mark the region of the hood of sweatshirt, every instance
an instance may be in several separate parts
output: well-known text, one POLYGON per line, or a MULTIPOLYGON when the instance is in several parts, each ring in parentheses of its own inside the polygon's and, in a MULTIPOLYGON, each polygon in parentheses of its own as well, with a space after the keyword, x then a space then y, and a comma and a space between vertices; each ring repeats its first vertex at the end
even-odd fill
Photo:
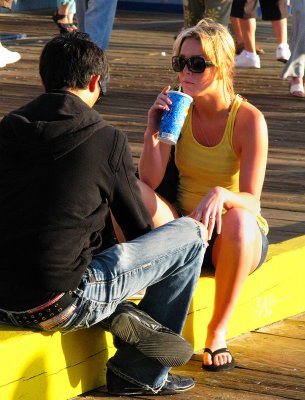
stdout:
POLYGON ((0 124, 0 152, 8 157, 12 157, 18 162, 27 161, 37 162, 44 160, 56 159, 68 153, 85 141, 99 129, 105 125, 105 123, 99 114, 91 108, 77 96, 67 91, 54 91, 43 94, 24 106, 12 112, 3 118, 0 124))

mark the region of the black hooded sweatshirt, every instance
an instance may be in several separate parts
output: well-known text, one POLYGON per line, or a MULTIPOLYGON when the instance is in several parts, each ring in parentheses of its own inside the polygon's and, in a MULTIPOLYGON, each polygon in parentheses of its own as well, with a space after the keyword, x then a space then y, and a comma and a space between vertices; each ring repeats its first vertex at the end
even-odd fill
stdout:
POLYGON ((0 308, 16 309, 13 305, 23 305, 23 309, 27 309, 27 299, 39 299, 50 292, 67 291, 76 289, 86 268, 94 255, 102 249, 102 236, 110 207, 127 240, 135 238, 151 230, 151 218, 142 201, 136 182, 135 171, 127 141, 126 135, 106 123, 97 112, 89 107, 76 95, 63 91, 56 91, 43 94, 28 104, 4 117, 0 124, 0 308))

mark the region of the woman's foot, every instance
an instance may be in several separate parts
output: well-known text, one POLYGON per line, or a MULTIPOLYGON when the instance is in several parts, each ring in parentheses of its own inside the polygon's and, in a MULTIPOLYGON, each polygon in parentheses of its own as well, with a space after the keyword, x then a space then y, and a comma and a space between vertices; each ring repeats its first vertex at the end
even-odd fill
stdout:
MULTIPOLYGON (((237 41, 235 44, 235 50, 236 48, 235 52, 237 56, 238 55, 244 50, 244 43, 242 42, 238 43, 237 41)), ((263 54, 265 53, 263 49, 261 47, 257 46, 256 47, 256 54, 261 55, 259 54, 263 54)))
POLYGON ((203 353, 206 353, 210 355, 212 360, 213 360, 213 364, 209 365, 202 363, 202 368, 207 371, 214 372, 226 371, 234 368, 235 366, 235 361, 230 352, 229 349, 225 348, 221 348, 217 350, 213 351, 212 352, 209 348, 205 348, 203 353), (220 365, 216 365, 214 361, 216 356, 221 354, 227 354, 231 357, 231 361, 220 365))
POLYGON ((67 16, 68 20, 68 24, 69 23, 72 30, 73 31, 77 31, 78 29, 78 28, 74 22, 74 14, 68 14, 67 16))
POLYGON ((58 27, 60 31, 60 33, 72 33, 74 30, 69 22, 69 19, 67 15, 62 14, 58 14, 58 12, 55 12, 52 18, 58 27))
POLYGON ((305 96, 304 91, 304 87, 303 78, 301 77, 293 77, 292 80, 290 88, 290 94, 291 94, 296 97, 303 97, 305 96))
POLYGON ((232 356, 229 351, 225 351, 226 347, 227 349, 226 342, 226 333, 218 332, 219 333, 214 332, 212 335, 208 333, 205 345, 205 347, 211 351, 212 353, 217 352, 217 353, 212 356, 210 352, 204 351, 203 355, 203 359, 202 363, 204 369, 204 366, 209 366, 213 365, 217 367, 222 366, 227 364, 231 364, 232 360, 232 356), (219 352, 216 350, 223 349, 225 350, 223 352, 219 352))

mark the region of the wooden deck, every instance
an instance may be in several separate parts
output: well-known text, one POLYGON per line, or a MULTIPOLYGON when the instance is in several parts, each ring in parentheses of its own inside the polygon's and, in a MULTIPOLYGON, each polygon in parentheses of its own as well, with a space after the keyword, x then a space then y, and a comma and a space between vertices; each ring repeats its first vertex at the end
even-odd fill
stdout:
MULTIPOLYGON (((270 23, 258 22, 257 40, 266 52, 261 56, 262 68, 258 70, 238 70, 236 74, 236 90, 259 108, 265 115, 269 128, 270 147, 266 178, 262 199, 263 215, 268 219, 271 228, 269 238, 271 243, 276 243, 305 234, 305 147, 304 143, 305 129, 305 101, 289 96, 289 81, 282 81, 279 77, 283 65, 275 60, 275 39, 270 23)), ((173 75, 169 67, 173 37, 183 24, 182 15, 166 14, 118 12, 108 54, 111 65, 111 79, 107 95, 97 109, 108 121, 124 130, 128 135, 136 164, 140 154, 147 110, 162 87, 172 81, 173 75)), ((183 374, 190 374, 196 378, 197 384, 195 390, 180 395, 179 399, 219 399, 237 400, 280 399, 305 399, 305 314, 242 336, 231 341, 230 347, 238 363, 238 368, 230 372, 219 374, 203 373, 198 356, 185 367, 178 369, 183 374)), ((20 52, 22 56, 21 61, 0 70, 0 118, 42 92, 38 71, 38 59, 42 47, 58 30, 49 16, 50 10, 42 13, 0 14, 1 33, 27 33, 26 39, 4 42, 7 46, 20 52)), ((102 389, 77 398, 97 399, 110 397, 102 389)))
MULTIPOLYGON (((201 367, 201 355, 196 355, 186 366, 173 369, 173 373, 194 377, 197 385, 190 391, 169 398, 173 400, 275 400, 285 400, 289 399, 300 400, 305 400, 305 313, 284 321, 234 339, 229 344, 238 364, 234 370, 218 373, 203 371, 201 367)), ((96 390, 77 397, 71 400, 109 400, 115 398, 107 394, 105 386, 96 390)), ((151 396, 140 396, 131 398, 146 399, 151 399, 151 396)), ((132 397, 121 396, 120 399, 127 400, 132 397)))

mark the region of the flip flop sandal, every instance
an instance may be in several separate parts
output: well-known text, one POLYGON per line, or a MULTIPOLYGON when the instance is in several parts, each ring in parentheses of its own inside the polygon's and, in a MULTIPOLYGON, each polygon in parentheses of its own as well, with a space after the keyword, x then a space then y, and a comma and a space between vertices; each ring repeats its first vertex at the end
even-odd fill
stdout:
POLYGON ((291 84, 290 89, 290 94, 296 97, 305 97, 304 90, 304 85, 302 84, 291 84), (297 94, 298 93, 300 94, 297 94))
POLYGON ((202 363, 202 369, 206 370, 207 371, 217 372, 222 371, 226 371, 234 368, 235 366, 235 361, 230 352, 228 348, 221 348, 213 352, 208 348, 204 348, 204 352, 206 352, 210 354, 212 359, 212 364, 210 365, 206 365, 202 363), (231 355, 232 359, 230 363, 227 363, 223 365, 218 366, 214 364, 214 358, 217 354, 221 354, 219 353, 228 353, 231 355))
POLYGON ((78 31, 78 27, 73 23, 71 23, 69 24, 73 32, 74 31, 78 31))
POLYGON ((59 13, 55 12, 52 17, 53 20, 58 27, 60 31, 60 33, 69 33, 73 32, 73 28, 72 28, 70 23, 65 23, 57 22, 60 20, 65 18, 67 16, 63 14, 57 14, 59 13))

